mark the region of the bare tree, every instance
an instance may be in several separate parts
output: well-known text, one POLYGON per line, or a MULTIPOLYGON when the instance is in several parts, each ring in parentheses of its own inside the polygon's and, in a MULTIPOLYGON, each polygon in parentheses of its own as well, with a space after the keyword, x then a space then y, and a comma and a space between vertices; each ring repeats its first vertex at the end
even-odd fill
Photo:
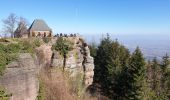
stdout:
POLYGON ((25 18, 21 16, 20 17, 18 23, 18 24, 22 24, 27 27, 29 24, 28 20, 25 18))
POLYGON ((29 24, 27 20, 25 19, 27 18, 20 17, 18 22, 18 26, 14 33, 14 37, 22 37, 22 35, 27 33, 28 31, 27 32, 27 27, 29 24))
POLYGON ((6 34, 4 35, 8 34, 11 34, 12 39, 14 36, 14 32, 16 27, 17 21, 17 16, 13 13, 11 13, 7 18, 7 19, 2 20, 2 21, 4 25, 3 32, 6 34))

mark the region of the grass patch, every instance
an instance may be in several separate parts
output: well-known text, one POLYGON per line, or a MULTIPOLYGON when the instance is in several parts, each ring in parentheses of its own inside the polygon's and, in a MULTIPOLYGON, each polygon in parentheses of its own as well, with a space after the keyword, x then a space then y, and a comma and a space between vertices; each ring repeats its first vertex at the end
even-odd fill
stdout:
POLYGON ((40 47, 42 43, 41 43, 40 39, 36 39, 33 41, 33 45, 36 47, 40 47))
POLYGON ((83 95, 85 91, 84 90, 83 78, 83 74, 81 73, 79 73, 73 77, 70 77, 69 82, 71 88, 71 92, 72 91, 76 94, 78 98, 81 98, 83 95))
POLYGON ((39 78, 39 89, 38 93, 37 100, 45 100, 45 87, 42 79, 39 78))
POLYGON ((2 76, 6 67, 4 67, 12 61, 16 59, 18 55, 18 54, 20 51, 20 45, 18 44, 7 44, 9 45, 0 44, 0 73, 2 76))
POLYGON ((3 38, 2 39, 1 37, 0 42, 9 42, 9 41, 3 38))
POLYGON ((6 58, 5 54, 1 53, 0 54, 0 75, 3 75, 4 71, 6 67, 5 67, 7 62, 6 59, 6 58))
MULTIPOLYGON (((29 39, 21 40, 23 39, 13 39, 18 42, 12 43, 14 42, 6 44, 4 43, 0 43, 0 75, 4 75, 3 74, 6 67, 4 67, 12 61, 16 60, 18 57, 19 53, 29 53, 34 54, 34 52, 35 48, 40 46, 41 45, 41 41, 38 39, 33 40, 33 41, 29 39)), ((13 40, 12 38, 11 40, 13 40)))
POLYGON ((4 88, 2 87, 0 87, 0 100, 9 100, 9 99, 12 95, 13 94, 8 94, 4 88))
POLYGON ((34 51, 34 45, 30 42, 32 41, 26 41, 28 40, 24 41, 23 41, 19 43, 22 47, 21 48, 21 52, 24 53, 33 53, 34 51))
POLYGON ((49 43, 51 40, 52 39, 48 37, 44 37, 43 40, 44 43, 49 43))

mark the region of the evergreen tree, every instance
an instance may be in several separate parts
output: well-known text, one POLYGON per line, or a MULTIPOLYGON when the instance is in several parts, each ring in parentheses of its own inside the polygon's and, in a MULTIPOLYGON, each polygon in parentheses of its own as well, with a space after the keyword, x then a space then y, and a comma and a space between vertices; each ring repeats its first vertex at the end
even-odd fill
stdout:
POLYGON ((113 49, 110 48, 112 48, 111 45, 112 42, 109 36, 105 37, 107 38, 102 39, 102 40, 98 48, 96 57, 95 58, 95 65, 94 74, 95 72, 94 77, 94 82, 100 84, 100 85, 102 89, 102 90, 107 92, 109 87, 108 76, 110 75, 108 75, 109 73, 108 66, 112 66, 112 57, 111 53, 113 49))
POLYGON ((128 68, 128 74, 126 75, 130 75, 128 77, 128 81, 129 87, 127 92, 128 94, 127 93, 127 98, 131 100, 146 100, 148 96, 146 95, 148 95, 146 91, 147 91, 146 75, 145 61, 142 53, 139 48, 138 46, 132 55, 130 60, 130 64, 128 68))
POLYGON ((138 47, 132 55, 129 64, 128 64, 125 66, 123 68, 121 72, 117 77, 116 80, 115 88, 115 93, 114 100, 154 100, 156 99, 155 92, 150 89, 148 84, 147 81, 145 63, 145 61, 141 52, 138 47))
POLYGON ((154 58, 152 62, 154 64, 151 65, 152 71, 152 83, 151 87, 159 96, 159 94, 158 91, 159 93, 160 81, 158 77, 158 74, 160 70, 159 69, 158 62, 156 58, 154 58))
POLYGON ((157 99, 158 99, 162 98, 162 94, 161 81, 162 74, 161 71, 159 64, 156 58, 154 58, 152 62, 151 69, 152 67, 152 75, 151 84, 151 88, 155 93, 157 97, 157 99))
POLYGON ((128 98, 127 97, 128 91, 130 87, 129 84, 130 86, 129 81, 129 77, 130 79, 129 75, 130 76, 128 72, 128 67, 127 66, 123 68, 121 73, 118 75, 117 76, 115 80, 114 89, 113 99, 116 100, 127 100, 128 98))
POLYGON ((139 48, 138 46, 135 51, 130 55, 129 51, 123 46, 119 44, 117 40, 116 41, 112 41, 109 36, 108 34, 107 37, 102 39, 101 42, 96 51, 95 50, 97 49, 92 47, 91 52, 96 52, 96 55, 94 55, 95 59, 94 79, 94 83, 97 83, 101 90, 100 92, 104 95, 108 96, 112 99, 117 100, 166 100, 170 99, 170 73, 169 62, 169 58, 167 55, 163 57, 163 60, 161 64, 160 64, 155 57, 152 61, 147 63, 147 65, 146 66, 145 60, 142 53, 139 48))
MULTIPOLYGON (((156 74, 156 77, 154 77, 156 72, 158 71, 154 69, 161 69, 158 67, 160 67, 156 58, 155 58, 151 61, 149 60, 146 66, 147 66, 147 78, 148 90, 146 92, 148 93, 147 97, 148 95, 149 100, 157 100, 161 99, 157 97, 159 96, 156 95, 155 89, 154 91, 153 87, 158 87, 156 86, 152 86, 154 85, 154 81, 158 79, 156 74), (154 67, 155 66, 157 67, 154 67)), ((160 85, 160 80, 158 81, 159 83, 160 85)))
POLYGON ((162 68, 162 78, 161 82, 162 82, 161 86, 163 91, 164 98, 166 99, 170 99, 170 72, 169 63, 170 65, 169 60, 169 56, 166 54, 162 59, 161 70, 162 68))
POLYGON ((108 35, 107 38, 102 39, 102 40, 97 50, 97 54, 95 58, 95 67, 94 82, 100 84, 102 92, 106 95, 110 97, 111 98, 113 98, 115 90, 115 85, 116 81, 115 80, 119 75, 122 71, 122 70, 128 63, 130 54, 128 50, 123 46, 118 43, 118 41, 112 41, 108 35))
POLYGON ((153 78, 153 72, 154 72, 152 68, 152 61, 148 60, 146 67, 147 65, 147 81, 149 85, 150 88, 152 88, 153 78))

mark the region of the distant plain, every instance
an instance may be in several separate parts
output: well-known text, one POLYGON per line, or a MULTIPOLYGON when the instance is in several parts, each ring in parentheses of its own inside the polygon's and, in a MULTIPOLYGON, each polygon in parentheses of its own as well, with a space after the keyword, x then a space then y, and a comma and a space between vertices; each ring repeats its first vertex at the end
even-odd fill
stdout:
MULTIPOLYGON (((146 59, 151 59, 155 57, 158 59, 162 59, 160 58, 166 54, 170 55, 170 35, 164 34, 160 35, 162 34, 145 34, 141 35, 133 34, 128 35, 124 34, 110 34, 110 36, 111 36, 113 40, 117 40, 116 39, 122 44, 127 47, 130 51, 130 52, 134 51, 137 46, 139 46, 141 49, 146 59)), ((89 35, 83 35, 85 38, 89 43, 94 42, 96 42, 96 44, 99 44, 102 37, 103 36, 107 36, 104 34, 105 35, 99 34, 93 34, 89 35)))

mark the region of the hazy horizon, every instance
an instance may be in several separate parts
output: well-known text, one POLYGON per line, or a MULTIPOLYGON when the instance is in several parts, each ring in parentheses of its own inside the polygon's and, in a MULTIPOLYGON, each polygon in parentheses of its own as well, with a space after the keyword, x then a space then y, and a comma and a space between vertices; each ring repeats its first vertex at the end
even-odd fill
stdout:
MULTIPOLYGON (((122 35, 114 34, 110 34, 110 37, 114 40, 116 40, 117 38, 118 42, 119 42, 126 47, 132 52, 134 51, 137 46, 139 46, 141 49, 146 59, 151 59, 155 57, 157 57, 159 59, 167 53, 169 56, 170 54, 170 38, 169 40, 170 34, 162 34, 152 35, 150 34, 146 35, 148 34, 143 35, 145 34, 135 35, 133 34, 129 35, 129 34, 124 35, 120 34, 122 35)), ((102 36, 106 36, 106 34, 102 34, 98 35, 83 35, 83 36, 86 40, 87 42, 88 40, 88 43, 94 42, 98 44, 99 44, 102 37, 102 36)))

